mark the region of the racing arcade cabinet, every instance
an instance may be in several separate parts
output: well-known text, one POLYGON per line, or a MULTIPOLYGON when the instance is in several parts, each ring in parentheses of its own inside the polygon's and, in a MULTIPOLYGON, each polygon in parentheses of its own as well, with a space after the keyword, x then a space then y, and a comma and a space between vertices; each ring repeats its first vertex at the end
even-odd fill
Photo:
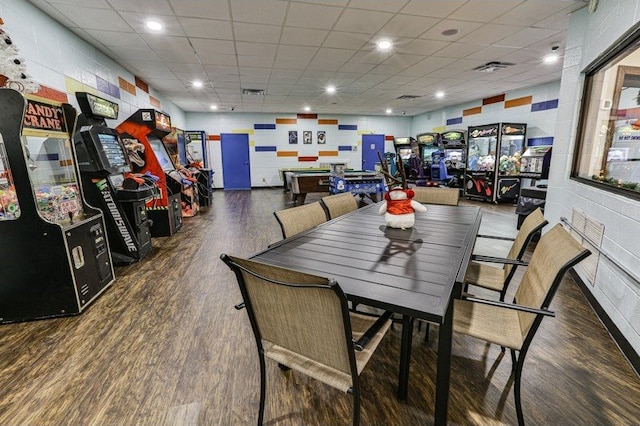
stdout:
POLYGON ((25 96, 11 89, 0 89, 0 268, 2 275, 0 282, 0 322, 5 323, 79 314, 113 282, 114 275, 102 213, 84 203, 80 186, 76 174, 74 150, 70 138, 76 118, 75 109, 70 105, 25 96))
POLYGON ((151 231, 151 237, 171 236, 182 227, 181 189, 182 191, 181 177, 177 171, 161 139, 172 131, 170 119, 168 115, 152 109, 140 109, 119 125, 116 129, 122 140, 134 165, 134 172, 154 176, 157 181, 160 192, 160 196, 146 202, 146 207, 149 218, 152 222, 151 231))
POLYGON ((200 207, 210 207, 212 202, 213 182, 213 171, 211 167, 207 151, 207 134, 203 131, 185 131, 185 149, 184 157, 187 163, 186 167, 196 168, 199 172, 196 176, 198 183, 198 190, 200 207))
POLYGON ((152 249, 150 228, 151 224, 148 219, 145 203, 158 195, 158 189, 151 179, 141 179, 131 175, 132 169, 126 150, 115 130, 107 127, 105 119, 117 120, 119 105, 86 92, 77 92, 76 96, 82 113, 78 118, 77 127, 78 131, 74 138, 78 162, 85 198, 90 205, 100 208, 105 216, 112 257, 115 264, 129 264, 144 258, 152 249))
POLYGON ((450 182, 449 186, 462 189, 463 188, 466 165, 466 150, 465 135, 464 131, 452 130, 441 134, 441 145, 444 152, 444 158, 447 170, 447 174, 453 177, 450 182))

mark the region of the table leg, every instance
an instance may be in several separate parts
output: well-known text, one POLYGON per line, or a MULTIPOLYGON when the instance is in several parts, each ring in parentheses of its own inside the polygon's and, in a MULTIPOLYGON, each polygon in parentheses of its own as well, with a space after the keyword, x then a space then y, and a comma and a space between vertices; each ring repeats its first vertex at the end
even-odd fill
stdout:
POLYGON ((439 329, 438 351, 437 360, 436 394, 435 399, 435 425, 447 425, 447 415, 450 381, 451 359, 452 334, 453 324, 453 298, 452 298, 439 329))
POLYGON ((408 390, 409 372, 412 344, 413 326, 414 318, 407 315, 403 315, 402 320, 402 334, 400 358, 399 377, 399 381, 397 395, 400 400, 406 400, 408 395, 408 390))

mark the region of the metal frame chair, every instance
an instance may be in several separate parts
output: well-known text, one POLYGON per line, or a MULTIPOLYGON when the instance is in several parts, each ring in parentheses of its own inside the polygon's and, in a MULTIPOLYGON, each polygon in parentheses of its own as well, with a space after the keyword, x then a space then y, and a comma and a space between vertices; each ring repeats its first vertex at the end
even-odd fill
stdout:
POLYGON ((322 196, 321 203, 325 210, 328 218, 330 220, 347 213, 354 211, 358 209, 358 202, 351 192, 342 193, 323 197, 322 196))
POLYGON ((441 187, 417 187, 410 188, 414 191, 414 200, 421 203, 447 205, 458 205, 460 193, 458 189, 441 187))
POLYGON ((283 238, 287 238, 316 226, 327 221, 327 215, 320 202, 311 203, 274 212, 274 214, 282 230, 283 238))
POLYGON ((389 328, 391 312, 386 312, 380 317, 349 312, 346 297, 337 283, 333 280, 222 254, 221 258, 235 273, 249 318, 257 346, 260 362, 260 377, 261 381, 258 426, 263 424, 266 389, 266 372, 265 357, 277 362, 282 369, 294 369, 333 387, 353 395, 354 403, 353 424, 358 425, 360 421, 360 390, 359 375, 389 328))
POLYGON ((514 396, 519 426, 524 426, 524 418, 521 403, 521 380, 523 364, 528 350, 543 318, 547 316, 556 316, 548 308, 566 272, 571 268, 590 255, 590 251, 582 247, 559 223, 545 234, 540 240, 515 295, 514 302, 510 304, 501 301, 489 300, 468 296, 464 299, 454 301, 453 327, 456 332, 466 334, 493 343, 501 345, 503 352, 507 346, 510 350, 515 374, 514 387, 514 396))
POLYGON ((466 287, 473 285, 499 292, 501 296, 499 300, 503 301, 510 283, 515 273, 518 266, 527 266, 522 260, 527 248, 534 236, 542 230, 549 222, 545 219, 540 208, 539 208, 527 216, 515 238, 500 237, 488 235, 478 235, 479 238, 487 238, 514 241, 505 259, 503 258, 480 255, 474 255, 465 275, 464 283, 466 287), (498 267, 479 262, 485 262, 498 263, 504 266, 498 267))

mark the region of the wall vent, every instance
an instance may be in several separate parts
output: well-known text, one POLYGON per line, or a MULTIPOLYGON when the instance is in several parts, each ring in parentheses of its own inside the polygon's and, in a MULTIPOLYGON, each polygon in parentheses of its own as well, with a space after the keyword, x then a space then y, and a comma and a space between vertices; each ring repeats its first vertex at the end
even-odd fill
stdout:
POLYGON ((604 234, 604 225, 587 216, 584 212, 574 209, 573 210, 571 222, 571 226, 583 234, 586 238, 581 237, 578 233, 571 231, 574 238, 582 244, 582 246, 590 250, 592 254, 575 267, 581 268, 592 286, 595 284, 596 274, 600 256, 600 251, 598 250, 601 246, 604 234))
POLYGON ((493 61, 472 69, 475 71, 489 73, 515 65, 516 64, 504 62, 493 61))

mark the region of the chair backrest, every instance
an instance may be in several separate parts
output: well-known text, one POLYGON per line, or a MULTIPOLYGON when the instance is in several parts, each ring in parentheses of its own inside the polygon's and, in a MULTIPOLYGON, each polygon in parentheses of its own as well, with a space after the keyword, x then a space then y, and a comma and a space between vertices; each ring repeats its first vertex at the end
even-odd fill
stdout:
POLYGON ((287 238, 301 232, 312 228, 322 223, 326 222, 327 218, 325 211, 319 202, 315 202, 310 204, 306 204, 274 212, 274 214, 282 230, 283 238, 287 238))
MULTIPOLYGON (((589 255, 590 251, 581 246, 559 223, 558 224, 541 237, 532 256, 515 295, 515 300, 517 304, 539 309, 543 309, 549 306, 566 272, 589 255)), ((532 313, 518 312, 520 325, 524 336, 528 333, 536 317, 532 313)))
POLYGON ((259 349, 265 344, 274 344, 354 377, 357 373, 353 349, 351 328, 346 297, 335 281, 320 277, 253 261, 224 255, 220 258, 235 272, 256 339, 259 349))
POLYGON ((358 206, 357 200, 351 192, 347 192, 338 194, 326 196, 321 199, 321 203, 325 208, 329 219, 333 219, 344 214, 357 210, 358 206))
POLYGON ((454 188, 436 187, 413 187, 412 189, 415 195, 413 199, 421 203, 447 205, 458 205, 459 197, 459 190, 454 188))
MULTIPOLYGON (((507 256, 510 259, 521 260, 529 244, 532 240, 535 234, 539 232, 548 222, 544 217, 541 209, 538 208, 529 214, 523 222, 519 230, 507 256)), ((507 279, 511 273, 514 265, 505 265, 505 279, 507 279)))

